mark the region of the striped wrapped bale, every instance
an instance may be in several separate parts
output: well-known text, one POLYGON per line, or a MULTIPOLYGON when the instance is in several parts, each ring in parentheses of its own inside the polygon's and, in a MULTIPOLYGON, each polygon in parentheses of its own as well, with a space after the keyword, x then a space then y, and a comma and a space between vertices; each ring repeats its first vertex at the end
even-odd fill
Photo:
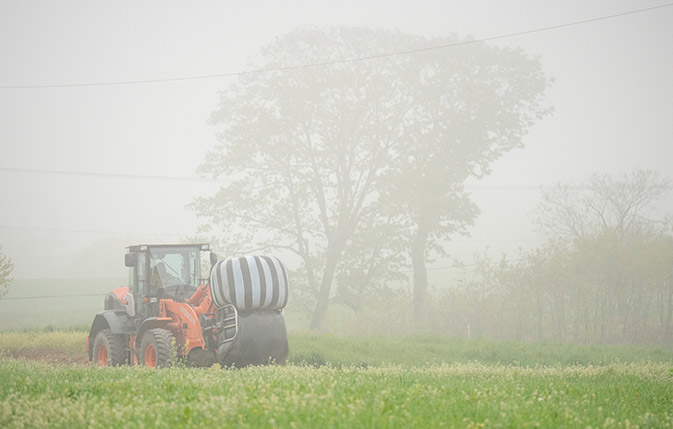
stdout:
POLYGON ((229 258, 223 261, 218 261, 211 270, 210 279, 210 290, 213 301, 217 307, 221 307, 232 304, 240 311, 259 309, 281 309, 286 306, 288 298, 289 281, 286 267, 278 258, 270 256, 246 256, 229 258))

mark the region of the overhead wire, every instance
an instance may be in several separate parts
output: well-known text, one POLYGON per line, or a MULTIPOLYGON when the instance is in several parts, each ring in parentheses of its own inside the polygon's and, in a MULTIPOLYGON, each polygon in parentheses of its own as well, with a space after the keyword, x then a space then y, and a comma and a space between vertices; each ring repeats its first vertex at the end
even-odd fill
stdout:
MULTIPOLYGON (((52 170, 4 167, 0 167, 0 172, 51 175, 91 177, 110 179, 152 180, 163 181, 194 182, 209 183, 231 184, 233 180, 223 179, 215 179, 181 176, 145 175, 118 173, 109 173, 78 171, 64 170, 52 170)), ((536 191, 542 189, 543 185, 466 185, 464 189, 473 190, 525 190, 536 191)))
POLYGON ((101 293, 97 294, 80 294, 58 295, 38 296, 10 297, 0 298, 0 303, 4 301, 13 300, 21 300, 44 299, 62 298, 85 297, 94 297, 105 296, 107 293, 101 293))
POLYGON ((549 31, 623 17, 671 7, 673 3, 665 4, 597 17, 560 24, 498 35, 473 39, 421 48, 389 52, 378 54, 328 61, 297 65, 232 72, 167 78, 120 81, 61 84, 29 85, 2 85, 0 89, 37 89, 108 86, 131 85, 149 84, 232 77, 256 74, 282 72, 344 64, 419 53, 432 51, 503 39, 549 31))
MULTIPOLYGON (((4 167, 0 167, 0 172, 30 174, 93 177, 108 179, 144 180, 161 181, 194 182, 220 184, 232 184, 234 179, 202 178, 198 177, 155 175, 146 175, 119 173, 87 172, 83 171, 61 170, 35 169, 4 167)), ((533 185, 511 184, 498 185, 496 184, 474 184, 472 185, 465 185, 464 189, 470 191, 500 191, 504 190, 517 191, 542 191, 547 185, 533 185)), ((585 186, 568 186, 569 188, 577 190, 587 190, 591 188, 585 186)), ((673 189, 673 185, 663 185, 662 188, 669 189, 673 189)), ((271 185, 261 185, 253 189, 263 188, 271 185)))
POLYGON ((0 225, 0 229, 11 229, 20 230, 37 231, 60 232, 85 233, 108 234, 154 236, 164 236, 185 237, 189 234, 164 233, 158 232, 140 232, 118 231, 95 230, 60 228, 38 227, 30 227, 6 225, 0 225))
MULTIPOLYGON (((65 298, 84 297, 96 297, 105 296, 107 293, 98 293, 96 294, 78 294, 56 295, 30 296, 10 297, 0 298, 0 302, 10 300, 22 300, 45 299, 65 298)), ((430 267, 426 268, 426 271, 432 271, 454 269, 474 268, 481 264, 474 263, 469 264, 460 264, 436 267, 430 267)), ((524 260, 524 258, 508 259, 504 262, 516 262, 524 260)), ((413 272, 413 270, 404 270, 398 272, 404 274, 413 272)), ((501 261, 497 261, 499 264, 501 261)))
POLYGON ((42 174, 49 175, 76 176, 122 179, 145 180, 172 181, 211 183, 230 183, 232 180, 213 179, 193 177, 177 176, 151 175, 126 174, 122 173, 110 173, 92 172, 80 171, 58 170, 47 170, 22 168, 0 167, 0 171, 12 173, 42 174))
MULTIPOLYGON (((184 234, 157 232, 143 232, 121 231, 94 230, 82 229, 61 228, 41 227, 15 226, 13 225, 0 225, 0 229, 20 230, 29 231, 62 232, 100 234, 129 235, 137 235, 159 237, 176 237, 185 238, 191 234, 184 234)), ((539 241, 539 239, 531 238, 523 239, 495 239, 491 240, 487 239, 458 239, 450 240, 451 243, 534 243, 539 241)))
MULTIPOLYGON (((495 40, 557 29, 647 12, 673 6, 673 2, 660 5, 561 24, 488 37, 409 50, 397 51, 360 57, 301 65, 226 73, 159 79, 73 84, 0 86, 0 89, 33 88, 46 88, 113 85, 155 83, 172 81, 202 79, 221 77, 230 77, 251 74, 295 70, 307 68, 333 65, 423 52, 495 40)), ((227 183, 227 180, 189 177, 111 173, 53 170, 47 170, 20 168, 0 167, 0 171, 20 173, 48 174, 55 175, 148 180, 176 181, 210 183, 227 183)), ((540 190, 542 186, 518 185, 475 185, 466 187, 466 189, 493 190, 507 189, 516 190, 540 190)))
MULTIPOLYGON (((395 56, 413 54, 514 37, 559 29, 648 12, 673 6, 673 2, 650 7, 576 21, 533 29, 439 45, 421 48, 383 53, 379 54, 338 60, 291 66, 225 73, 158 79, 67 84, 33 85, 16 85, 0 86, 0 89, 62 88, 69 87, 104 86, 142 84, 241 76, 244 75, 288 71, 378 59, 395 56)), ((0 167, 0 171, 18 173, 25 173, 122 179, 173 181, 211 183, 229 183, 225 180, 190 177, 91 172, 0 167)), ((465 188, 471 190, 522 190, 537 191, 541 190, 543 186, 517 185, 470 185, 465 188)), ((23 227, 0 225, 4 229, 36 230, 114 234, 137 234, 126 232, 48 228, 23 227)), ((183 236, 179 234, 153 233, 136 233, 146 235, 183 236)))

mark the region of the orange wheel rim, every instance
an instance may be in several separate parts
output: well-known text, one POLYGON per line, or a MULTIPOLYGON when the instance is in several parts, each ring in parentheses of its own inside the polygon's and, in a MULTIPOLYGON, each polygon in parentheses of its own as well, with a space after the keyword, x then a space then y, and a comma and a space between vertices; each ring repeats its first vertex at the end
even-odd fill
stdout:
POLYGON ((146 366, 154 368, 157 364, 156 353, 154 346, 152 344, 148 344, 145 350, 144 357, 145 364, 146 366))
POLYGON ((98 349, 97 356, 97 362, 98 366, 108 366, 108 352, 106 346, 103 344, 101 344, 98 349))

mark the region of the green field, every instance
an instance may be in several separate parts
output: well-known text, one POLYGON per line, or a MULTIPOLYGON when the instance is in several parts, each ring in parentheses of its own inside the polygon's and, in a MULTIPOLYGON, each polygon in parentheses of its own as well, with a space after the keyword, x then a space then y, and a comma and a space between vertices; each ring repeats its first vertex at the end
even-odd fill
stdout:
POLYGON ((560 366, 527 368, 473 363, 416 367, 392 366, 369 368, 345 367, 338 368, 293 366, 252 368, 239 370, 173 368, 159 371, 140 368, 99 369, 87 367, 54 367, 42 364, 9 360, 0 360, 0 427, 108 427, 112 424, 133 427, 436 427, 443 425, 461 427, 517 427, 536 426, 547 427, 624 426, 665 427, 673 424, 673 375, 669 364, 612 364, 604 366, 560 366))
POLYGON ((88 365, 85 337, 94 314, 102 310, 104 293, 124 283, 118 279, 63 280, 15 280, 7 299, 0 300, 0 427, 227 427, 564 427, 673 427, 673 346, 612 346, 520 343, 457 339, 428 335, 390 337, 322 335, 303 333, 305 321, 287 311, 290 351, 289 365, 235 370, 185 368, 181 366, 157 370, 134 367, 96 369, 88 365))
POLYGON ((0 427, 223 427, 587 427, 673 427, 673 354, 671 348, 575 346, 455 340, 426 336, 400 338, 319 336, 294 334, 290 336, 290 364, 284 366, 256 367, 239 370, 176 368, 151 370, 140 367, 98 368, 76 363, 86 356, 83 344, 86 330, 56 331, 44 330, 0 333, 0 399, 0 427), (64 359, 61 364, 48 364, 12 356, 30 356, 39 349, 64 359))
MULTIPOLYGON (((341 367, 350 366, 359 367, 404 366, 413 367, 460 363, 478 363, 490 365, 505 365, 518 367, 587 365, 602 366, 614 363, 673 363, 673 345, 644 347, 640 346, 611 346, 500 342, 481 340, 450 339, 436 336, 424 335, 405 337, 354 337, 292 333, 289 337, 290 349, 289 362, 296 365, 341 367)), ((0 353, 12 356, 38 357, 42 356, 66 363, 87 361, 85 342, 88 331, 83 329, 71 330, 55 330, 48 328, 10 332, 0 332, 0 353)))

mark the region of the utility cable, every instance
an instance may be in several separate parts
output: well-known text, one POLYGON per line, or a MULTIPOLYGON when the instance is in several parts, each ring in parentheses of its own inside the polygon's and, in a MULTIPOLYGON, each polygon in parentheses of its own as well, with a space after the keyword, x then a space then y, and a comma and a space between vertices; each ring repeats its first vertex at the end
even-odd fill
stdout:
POLYGON ((60 170, 45 170, 20 168, 0 167, 0 171, 12 173, 44 174, 51 175, 76 176, 122 179, 145 180, 174 181, 190 182, 213 183, 230 183, 230 180, 213 179, 190 177, 151 175, 123 174, 121 173, 108 173, 60 170))
MULTIPOLYGON (((114 173, 108 173, 77 171, 57 170, 48 170, 20 168, 0 167, 0 172, 34 174, 72 176, 94 177, 110 179, 152 180, 163 181, 193 182, 210 183, 231 184, 232 180, 220 179, 213 179, 193 177, 177 176, 145 175, 114 173)), ((542 190, 542 185, 466 185, 465 190, 482 190, 486 191, 493 190, 536 191, 542 190)))
POLYGON ((561 24, 499 35, 427 47, 344 59, 299 65, 234 72, 158 79, 101 82, 87 83, 63 84, 31 85, 12 85, 0 86, 0 89, 28 89, 84 87, 130 85, 148 84, 183 81, 231 77, 256 74, 291 71, 365 61, 403 55, 407 55, 462 46, 544 32, 558 29, 581 25, 633 15, 648 12, 673 6, 673 2, 666 4, 598 17, 561 24))
MULTIPOLYGON (((12 297, 8 298, 0 298, 0 302, 8 300, 22 300, 45 299, 63 298, 86 297, 92 297, 105 296, 107 293, 101 293, 97 294, 79 294, 59 295, 37 296, 12 297)), ((480 264, 473 263, 471 264, 453 265, 438 267, 430 267, 426 268, 426 271, 430 271, 454 269, 474 268, 480 264)), ((511 259, 505 262, 515 262, 524 260, 522 257, 517 259, 511 259)), ((412 273, 414 270, 405 270, 398 272, 402 273, 412 273)))
POLYGON ((20 230, 37 231, 60 232, 85 233, 110 234, 127 235, 159 236, 185 237, 189 234, 164 233, 152 232, 135 232, 113 231, 95 230, 73 229, 59 228, 37 227, 26 227, 6 225, 0 225, 0 229, 11 229, 20 230))
MULTIPOLYGON (((27 227, 7 225, 0 225, 0 229, 8 229, 30 231, 62 232, 81 233, 104 234, 127 235, 136 235, 160 237, 165 236, 185 238, 190 234, 165 233, 159 232, 139 232, 117 231, 93 230, 59 228, 37 227, 27 227)), ((531 238, 525 238, 520 240, 514 239, 495 239, 491 240, 487 239, 468 239, 458 239, 450 240, 450 243, 536 243, 540 241, 539 239, 531 238)), ((251 252, 243 252, 247 253, 251 252)))
MULTIPOLYGON (((0 172, 30 174, 90 177, 109 179, 141 180, 158 181, 190 182, 209 183, 230 185, 235 181, 232 179, 215 179, 181 176, 144 175, 117 173, 109 173, 78 171, 60 170, 52 170, 0 167, 0 172)), ((465 185, 464 189, 468 191, 542 191, 547 185, 529 185, 511 184, 499 185, 476 184, 472 185, 465 185)), ((580 190, 590 190, 591 188, 587 186, 568 186, 569 189, 580 190)), ((673 185, 664 185, 660 188, 669 189, 673 189, 673 185)), ((258 186, 252 189, 261 188, 272 185, 267 184, 258 186)), ((252 169, 252 167, 243 167, 245 168, 252 169)), ((550 188, 555 185, 551 184, 550 188)))
MULTIPOLYGON (((22 300, 45 299, 63 298, 86 297, 94 297, 105 296, 107 293, 101 293, 97 294, 81 294, 59 295, 20 297, 0 298, 0 302, 8 300, 22 300)), ((481 264, 474 263, 470 264, 454 265, 436 267, 430 267, 426 268, 426 271, 430 271, 454 269, 474 268, 481 264)), ((511 259, 505 261, 507 262, 516 262, 524 260, 524 258, 518 258, 516 259, 511 259)), ((412 273, 414 270, 403 270, 399 273, 412 273)), ((499 264, 501 261, 497 261, 499 264)))
POLYGON ((4 301, 11 300, 22 300, 43 299, 62 298, 85 297, 92 297, 105 296, 107 293, 100 293, 98 294, 83 294, 61 295, 40 296, 24 297, 20 297, 0 298, 0 303, 4 301))
MULTIPOLYGON (((425 271, 433 271, 454 269, 458 269, 475 268, 482 264, 478 263, 472 263, 468 264, 460 264, 444 266, 432 267, 426 267, 425 271)), ((524 260, 527 258, 518 258, 514 259, 508 259, 503 262, 509 263, 514 262, 519 262, 524 260)), ((497 265, 504 261, 500 260, 496 260, 494 263, 488 264, 492 266, 497 265)), ((413 273, 413 270, 402 270, 404 271, 399 271, 399 273, 413 273)))

